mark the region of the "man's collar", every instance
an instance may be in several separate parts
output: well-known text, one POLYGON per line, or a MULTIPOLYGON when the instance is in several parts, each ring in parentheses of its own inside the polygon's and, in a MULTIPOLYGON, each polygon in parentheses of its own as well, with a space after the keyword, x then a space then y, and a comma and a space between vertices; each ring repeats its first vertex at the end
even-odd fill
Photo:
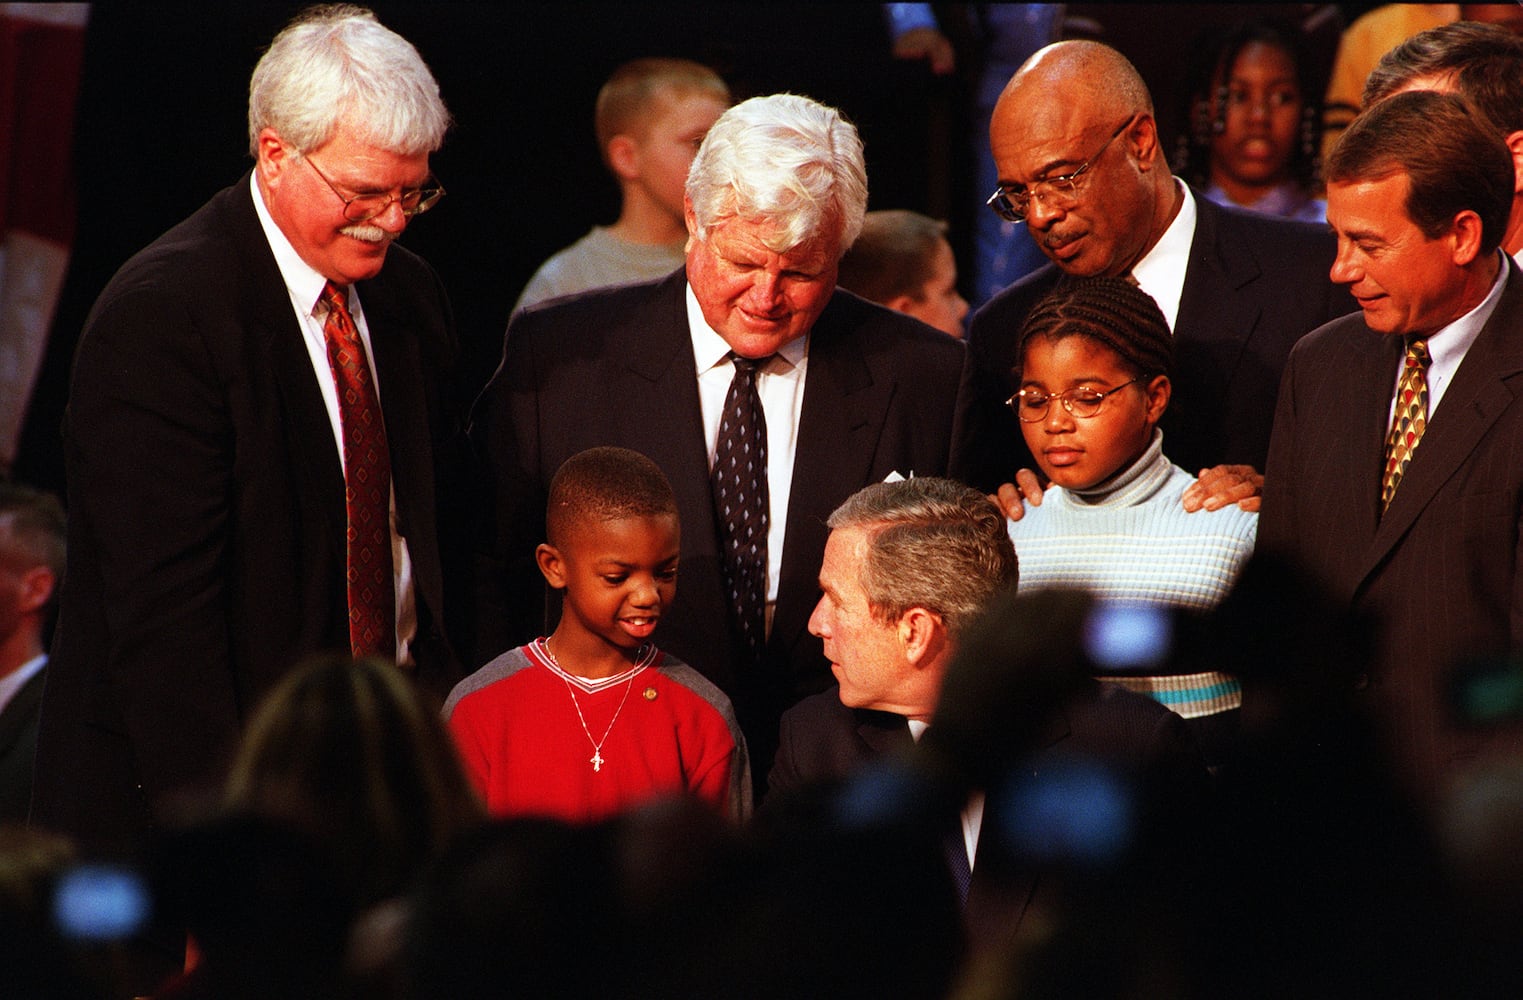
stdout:
POLYGON ((256 172, 251 174, 250 184, 255 210, 284 281, 293 299, 309 313, 316 307, 327 279, 304 261, 299 255, 271 216, 260 189, 256 172))
POLYGON ((1176 177, 1173 182, 1181 197, 1178 209, 1173 219, 1158 240, 1133 267, 1131 273, 1145 291, 1148 287, 1150 278, 1155 280, 1160 271, 1179 268, 1181 261, 1188 261, 1196 225, 1198 213, 1193 194, 1188 187, 1176 177))
POLYGON ((1487 294, 1475 307, 1432 333, 1427 339, 1431 365, 1442 367, 1452 364, 1458 364, 1475 341, 1499 303, 1511 268, 1515 266, 1505 251, 1497 250, 1495 254, 1499 265, 1487 294))

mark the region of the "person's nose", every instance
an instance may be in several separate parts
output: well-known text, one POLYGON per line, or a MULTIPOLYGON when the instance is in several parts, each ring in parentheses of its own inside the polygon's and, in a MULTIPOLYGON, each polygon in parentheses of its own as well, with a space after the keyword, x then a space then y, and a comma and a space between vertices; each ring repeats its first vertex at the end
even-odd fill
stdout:
POLYGON ((1061 203, 1061 199, 1045 195, 1041 190, 1032 191, 1026 210, 1026 220, 1028 227, 1037 232, 1044 232, 1067 214, 1061 203))
POLYGON ((655 578, 649 574, 640 574, 630 579, 632 585, 628 600, 632 606, 644 608, 653 607, 659 604, 659 590, 655 578))
POLYGON ((1074 418, 1068 411, 1060 397, 1055 397, 1049 400, 1047 411, 1043 419, 1044 430, 1051 434, 1057 434, 1067 432, 1073 428, 1074 418))
POLYGON ((1361 272, 1354 260, 1352 244, 1344 244, 1341 240, 1336 255, 1329 272, 1329 278, 1333 283, 1341 285, 1349 285, 1358 281, 1362 276, 1361 272))
POLYGON ((781 274, 759 269, 753 276, 751 286, 747 294, 754 311, 762 313, 770 312, 779 299, 781 291, 781 274))
POLYGON ((401 233, 407 226, 410 220, 408 216, 403 212, 400 197, 389 198, 381 211, 369 219, 365 220, 365 224, 377 226, 393 236, 401 233))
POLYGON ((817 603, 808 620, 807 627, 810 634, 822 639, 827 637, 828 628, 827 617, 824 608, 825 599, 823 595, 817 603))

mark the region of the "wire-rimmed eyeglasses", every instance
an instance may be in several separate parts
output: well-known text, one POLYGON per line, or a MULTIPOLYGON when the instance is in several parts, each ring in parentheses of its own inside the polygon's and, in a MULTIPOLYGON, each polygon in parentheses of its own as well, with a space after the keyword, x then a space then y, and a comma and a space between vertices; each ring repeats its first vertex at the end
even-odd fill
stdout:
POLYGON ((1006 400, 1006 405, 1012 409, 1020 421, 1032 423, 1046 419, 1052 400, 1059 400, 1066 412, 1077 418, 1085 419, 1097 416, 1101 411, 1104 401, 1113 394, 1148 377, 1143 375, 1104 391, 1081 387, 1074 388, 1056 393, 1044 393, 1028 388, 1020 390, 1006 400))
POLYGON ((418 188, 405 188, 394 194, 386 193, 368 193, 349 196, 344 194, 317 166, 308 155, 304 158, 313 170, 344 203, 344 217, 353 223, 365 222, 385 212, 394 201, 399 205, 403 215, 410 218, 428 211, 443 197, 445 191, 435 178, 430 177, 428 182, 418 188))
POLYGON ((1006 222, 1020 222, 1025 220, 1032 200, 1066 210, 1077 205, 1082 179, 1109 147, 1138 117, 1135 113, 1114 131, 1096 153, 1071 172, 1035 181, 1028 187, 1017 189, 1001 184, 985 203, 1006 222))

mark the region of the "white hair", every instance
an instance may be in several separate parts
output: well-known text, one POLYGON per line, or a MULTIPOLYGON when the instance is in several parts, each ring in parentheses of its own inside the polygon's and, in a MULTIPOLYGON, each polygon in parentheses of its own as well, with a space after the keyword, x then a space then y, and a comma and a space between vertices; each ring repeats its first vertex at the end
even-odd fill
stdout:
POLYGON ((338 4, 310 8, 280 32, 257 64, 249 85, 249 131, 251 152, 257 155, 259 132, 270 127, 302 154, 313 151, 330 140, 341 122, 356 131, 361 140, 381 149, 407 156, 438 150, 451 121, 434 77, 412 44, 378 22, 371 11, 352 5, 338 4))
POLYGON ((784 253, 836 227, 840 254, 850 247, 861 231, 867 200, 867 183, 862 144, 855 127, 838 111, 803 96, 780 94, 749 99, 727 110, 710 128, 689 171, 685 190, 693 205, 699 240, 706 239, 708 228, 734 216, 771 223, 773 231, 767 245, 773 252, 784 253))

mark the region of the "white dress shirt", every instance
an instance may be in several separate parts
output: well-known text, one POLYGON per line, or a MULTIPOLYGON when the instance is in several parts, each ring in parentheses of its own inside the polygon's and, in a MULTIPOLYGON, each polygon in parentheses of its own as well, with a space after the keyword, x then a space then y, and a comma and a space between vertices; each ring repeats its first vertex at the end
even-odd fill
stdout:
POLYGON ((4 709, 20 690, 46 665, 48 658, 45 653, 32 658, 4 677, 0 677, 0 712, 4 709))
MULTIPOLYGON (((766 628, 770 631, 778 591, 789 500, 807 370, 808 334, 786 344, 759 370, 756 382, 766 421, 769 512, 767 547, 766 628)), ((687 314, 694 355, 709 467, 712 471, 723 407, 734 373, 729 344, 707 322, 690 284, 686 289, 687 314)))
POLYGON ((1160 239, 1132 269, 1131 273, 1141 289, 1155 299, 1172 332, 1175 328, 1198 217, 1195 201, 1189 187, 1176 178, 1174 182, 1183 196, 1179 211, 1160 239))
MULTIPOLYGON (((1512 264, 1506 252, 1497 251, 1500 262, 1498 273, 1488 294, 1477 306, 1462 316, 1436 331, 1427 338, 1430 361, 1426 376, 1428 391, 1428 414, 1430 421, 1448 385, 1452 380, 1466 354, 1497 307, 1512 264)), ((1405 366, 1404 352, 1393 380, 1391 411, 1387 420, 1388 427, 1394 418, 1397 392, 1399 388, 1401 371, 1405 366)))
MULTIPOLYGON (((287 288, 293 313, 303 334, 304 341, 329 418, 336 452, 341 466, 343 462, 342 430, 337 389, 328 359, 324 325, 326 310, 319 299, 327 279, 303 260, 271 217, 257 184, 257 177, 251 177, 252 196, 258 217, 287 288)), ((416 631, 416 616, 410 557, 405 540, 397 531, 395 486, 393 482, 390 504, 390 527, 395 587, 398 661, 410 661, 408 647, 416 631)), ((347 288, 347 305, 364 346, 378 402, 382 389, 376 370, 370 335, 357 289, 352 285, 347 288)))

